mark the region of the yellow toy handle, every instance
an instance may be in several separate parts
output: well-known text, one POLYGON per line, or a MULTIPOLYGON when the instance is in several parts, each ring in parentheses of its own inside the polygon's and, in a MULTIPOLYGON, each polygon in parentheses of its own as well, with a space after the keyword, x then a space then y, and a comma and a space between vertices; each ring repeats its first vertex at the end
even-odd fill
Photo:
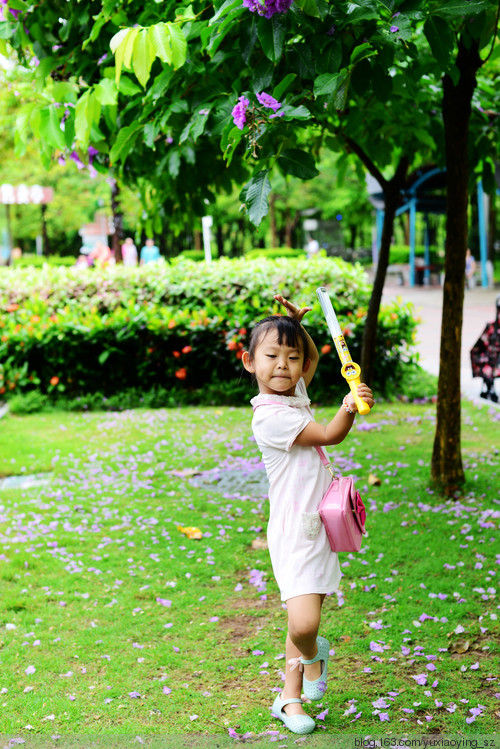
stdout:
POLYGON ((342 366, 341 373, 348 383, 354 398, 359 414, 364 415, 368 414, 371 410, 369 405, 358 396, 357 392, 357 388, 360 383, 360 375, 361 371, 359 365, 351 361, 352 362, 347 363, 342 366))
POLYGON ((368 404, 361 399, 357 393, 357 387, 360 383, 361 369, 359 365, 353 362, 348 348, 343 335, 330 299, 325 287, 319 287, 316 292, 325 317, 336 349, 342 364, 341 373, 348 383, 353 394, 358 409, 358 413, 362 415, 368 414, 371 410, 368 404))

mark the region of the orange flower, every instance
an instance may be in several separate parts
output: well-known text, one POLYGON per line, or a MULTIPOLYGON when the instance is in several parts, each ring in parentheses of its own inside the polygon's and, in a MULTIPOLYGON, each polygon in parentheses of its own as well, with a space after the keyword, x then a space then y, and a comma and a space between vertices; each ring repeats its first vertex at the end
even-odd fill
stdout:
POLYGON ((51 315, 49 318, 50 321, 55 323, 57 320, 57 315, 53 314, 55 315, 51 315))
POLYGON ((54 376, 50 378, 50 383, 52 386, 56 386, 59 382, 59 378, 58 376, 54 376))
POLYGON ((8 336, 7 335, 3 335, 1 338, 2 343, 3 342, 6 342, 8 340, 8 336))
POLYGON ((247 332, 246 328, 241 328, 240 327, 239 334, 243 336, 247 334, 247 332))
POLYGON ((181 368, 175 372, 175 376, 179 379, 182 380, 186 379, 187 375, 187 372, 185 368, 181 368))
POLYGON ((232 340, 228 342, 227 347, 230 350, 236 350, 237 348, 237 342, 234 340, 232 340))
POLYGON ((33 315, 31 318, 31 322, 36 323, 40 322, 40 317, 37 315, 33 315))
POLYGON ((6 309, 7 309, 7 312, 12 312, 16 311, 19 307, 19 305, 14 303, 9 305, 8 305, 6 309))
POLYGON ((181 355, 179 351, 173 351, 172 353, 175 358, 180 358, 181 355))
POLYGON ((182 352, 183 354, 187 354, 191 352, 192 351, 192 347, 189 345, 185 345, 187 346, 183 347, 182 352))
POLYGON ((324 344, 321 349, 321 353, 324 354, 330 353, 331 349, 332 348, 330 344, 324 344))
POLYGON ((168 323, 168 328, 170 329, 174 328, 176 324, 174 320, 172 318, 168 323))
POLYGON ((239 361, 241 359, 243 355, 243 351, 242 350, 238 350, 236 353, 236 357, 239 361))
POLYGON ((0 388, 0 394, 4 394, 6 391, 5 387, 3 386, 1 387, 0 388))

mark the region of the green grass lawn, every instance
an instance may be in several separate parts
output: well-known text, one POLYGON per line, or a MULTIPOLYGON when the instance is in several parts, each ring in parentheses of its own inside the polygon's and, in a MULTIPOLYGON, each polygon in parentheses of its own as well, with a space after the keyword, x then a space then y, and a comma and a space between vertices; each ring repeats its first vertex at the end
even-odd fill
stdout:
MULTIPOLYGON (((267 496, 253 483, 262 467, 250 430, 251 409, 246 407, 75 414, 66 412, 4 417, 0 422, 0 476, 45 473, 49 483, 27 489, 0 490, 0 736, 144 736, 167 734, 201 736, 275 738, 286 735, 282 724, 270 716, 270 706, 282 682, 286 618, 265 547, 267 496), (227 469, 240 474, 228 490, 219 480, 227 469), (199 528, 204 536, 198 540, 188 538, 177 526, 199 528)), ((346 441, 332 452, 338 469, 355 474, 367 508, 369 533, 359 554, 341 554, 342 589, 326 600, 321 632, 331 640, 329 687, 323 703, 308 706, 319 727, 305 743, 345 734, 400 736, 408 734, 492 734, 497 730, 500 707, 498 595, 500 491, 498 441, 499 411, 464 403, 463 450, 467 479, 464 495, 456 501, 446 500, 429 490, 429 467, 435 422, 434 406, 379 404, 367 419, 358 421, 346 441), (369 475, 378 477, 380 485, 369 485, 369 475)), ((329 411, 319 408, 316 418, 326 420, 329 411)))

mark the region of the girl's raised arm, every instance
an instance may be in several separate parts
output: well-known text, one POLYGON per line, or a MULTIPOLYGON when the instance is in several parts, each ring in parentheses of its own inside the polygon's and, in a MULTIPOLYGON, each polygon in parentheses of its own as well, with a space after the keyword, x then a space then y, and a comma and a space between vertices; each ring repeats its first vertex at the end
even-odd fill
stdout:
MULTIPOLYGON (((307 331, 305 327, 302 328, 308 340, 310 365, 304 375, 304 380, 307 387, 311 381, 316 370, 319 360, 319 354, 316 346, 313 340, 307 331)), ((274 299, 284 306, 287 311, 288 316, 294 318, 301 324, 306 313, 312 309, 311 307, 305 307, 299 308, 281 295, 274 295, 274 299)))

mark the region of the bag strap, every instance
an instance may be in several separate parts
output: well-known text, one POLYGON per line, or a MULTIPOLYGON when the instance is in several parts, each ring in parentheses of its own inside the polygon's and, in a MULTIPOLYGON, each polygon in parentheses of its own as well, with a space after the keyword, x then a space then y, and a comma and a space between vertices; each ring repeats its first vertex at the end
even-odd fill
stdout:
POLYGON ((334 478, 335 478, 334 474, 331 468, 330 462, 325 452, 322 447, 316 446, 315 447, 315 448, 324 466, 330 473, 333 479, 334 478))
MULTIPOLYGON (((318 446, 314 446, 324 466, 330 473, 333 479, 335 476, 331 468, 331 465, 325 452, 322 447, 318 446)), ((257 404, 253 409, 254 412, 263 404, 257 404)))

